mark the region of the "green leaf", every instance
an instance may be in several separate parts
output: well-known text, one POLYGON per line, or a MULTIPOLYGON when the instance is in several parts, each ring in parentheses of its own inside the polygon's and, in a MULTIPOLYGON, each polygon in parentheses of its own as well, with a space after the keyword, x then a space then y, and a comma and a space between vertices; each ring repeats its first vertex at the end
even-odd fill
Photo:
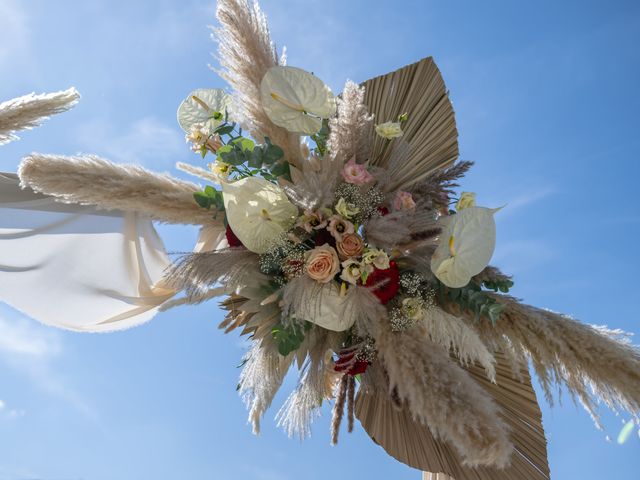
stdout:
POLYGON ((287 162, 276 162, 270 169, 271 174, 275 177, 283 177, 288 180, 290 180, 290 164, 287 162))
POLYGON ((312 325, 310 322, 306 322, 302 325, 294 323, 285 327, 280 323, 273 328, 271 333, 277 344, 278 351, 281 355, 285 356, 299 348, 305 337, 305 333, 311 329, 312 325))
POLYGON ((219 154, 223 162, 235 166, 243 164, 246 160, 246 156, 244 151, 238 146, 234 145, 231 151, 224 153, 219 154))
POLYGON ((251 168, 261 169, 263 162, 263 151, 261 147, 257 146, 252 150, 251 154, 247 156, 248 158, 248 166, 251 168))
POLYGON ((210 209, 211 205, 211 199, 209 196, 202 192, 195 192, 194 194, 194 198, 196 202, 199 206, 203 208, 210 209))
POLYGON ((279 160, 284 157, 284 153, 283 149, 278 146, 269 143, 264 151, 264 155, 263 162, 268 165, 272 165, 279 160))
POLYGON ((234 130, 235 126, 234 124, 229 124, 225 122, 226 123, 223 123, 214 130, 214 133, 216 133, 221 136, 230 134, 233 130, 234 130))
POLYGON ((228 144, 220 147, 216 152, 219 155, 228 153, 232 151, 233 150, 233 146, 228 144))
POLYGON ((235 140, 234 141, 233 143, 239 146, 242 150, 246 152, 250 152, 254 150, 255 144, 253 141, 245 137, 240 137, 235 140))

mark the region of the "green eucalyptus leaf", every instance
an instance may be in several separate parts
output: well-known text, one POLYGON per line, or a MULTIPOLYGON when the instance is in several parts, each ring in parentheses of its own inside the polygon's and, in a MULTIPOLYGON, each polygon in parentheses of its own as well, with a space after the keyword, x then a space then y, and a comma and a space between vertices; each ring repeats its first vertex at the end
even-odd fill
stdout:
POLYGON ((206 194, 202 192, 195 192, 194 194, 194 198, 196 202, 199 206, 203 208, 210 209, 211 205, 211 198, 206 194))

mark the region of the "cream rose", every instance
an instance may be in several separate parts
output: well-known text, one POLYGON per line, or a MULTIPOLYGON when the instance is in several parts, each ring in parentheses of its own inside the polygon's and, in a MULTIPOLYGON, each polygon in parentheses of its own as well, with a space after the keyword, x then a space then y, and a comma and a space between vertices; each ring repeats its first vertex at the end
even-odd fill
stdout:
POLYGON ((459 201, 457 202, 456 207, 457 211, 463 210, 463 209, 476 206, 476 202, 475 200, 476 194, 472 192, 463 192, 460 197, 459 201))
POLYGON ((339 255, 340 259, 344 260, 348 258, 360 256, 362 254, 364 246, 362 238, 358 235, 353 233, 347 233, 342 236, 342 240, 338 242, 336 248, 339 255))
POLYGON ((399 122, 384 122, 386 123, 379 124, 375 126, 375 130, 378 135, 384 138, 389 139, 400 137, 403 135, 403 131, 399 122))
POLYGON ((321 283, 327 283, 332 280, 339 270, 340 266, 340 262, 336 250, 328 244, 325 244, 305 253, 305 271, 309 277, 321 283))

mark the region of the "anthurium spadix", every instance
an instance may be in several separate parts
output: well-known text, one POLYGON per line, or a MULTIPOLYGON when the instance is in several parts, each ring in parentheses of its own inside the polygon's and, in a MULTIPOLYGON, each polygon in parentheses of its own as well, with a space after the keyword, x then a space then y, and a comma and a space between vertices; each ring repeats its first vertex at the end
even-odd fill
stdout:
POLYGON ((214 118, 215 113, 220 113, 224 116, 225 110, 229 110, 231 102, 231 98, 223 89, 197 89, 190 93, 189 95, 180 105, 177 112, 177 119, 180 126, 185 132, 189 133, 193 125, 199 124, 213 126, 212 130, 221 122, 224 117, 214 118))
POLYGON ((466 286, 473 276, 481 272, 488 264, 494 252, 496 239, 496 228, 494 216, 498 209, 492 209, 481 207, 468 207, 451 216, 442 218, 443 229, 440 238, 440 242, 431 259, 431 268, 436 277, 447 286, 453 288, 460 288, 466 286))
POLYGON ((266 114, 275 124, 293 132, 308 135, 314 134, 322 128, 322 119, 332 117, 336 110, 336 104, 334 96, 329 87, 314 75, 299 68, 286 66, 276 66, 269 69, 262 79, 261 86, 261 94, 263 107, 266 114))
POLYGON ((247 177, 236 181, 222 183, 223 199, 228 223, 234 233, 247 249, 258 254, 264 253, 287 231, 294 225, 298 212, 297 208, 292 204, 279 186, 259 177, 247 177))

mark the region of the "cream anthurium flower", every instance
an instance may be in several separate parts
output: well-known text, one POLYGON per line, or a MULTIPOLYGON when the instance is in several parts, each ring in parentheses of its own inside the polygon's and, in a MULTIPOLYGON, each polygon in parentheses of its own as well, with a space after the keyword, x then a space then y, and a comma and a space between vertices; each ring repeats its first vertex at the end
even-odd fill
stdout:
POLYGON ((319 131, 322 126, 322 119, 334 116, 336 109, 336 104, 334 96, 330 89, 322 81, 312 74, 296 67, 282 66, 276 66, 270 68, 264 76, 261 83, 261 94, 264 111, 273 123, 290 131, 306 135, 311 135, 319 131))
POLYGON ((223 89, 197 89, 190 93, 189 95, 180 105, 177 112, 177 117, 180 127, 188 134, 194 125, 201 124, 207 127, 212 132, 222 119, 218 120, 213 118, 213 113, 218 112, 224 114, 225 109, 229 110, 231 102, 231 98, 223 89))
POLYGON ((223 197, 227 220, 234 233, 247 249, 258 254, 264 253, 288 230, 293 226, 298 215, 298 209, 292 204, 279 186, 259 177, 248 177, 232 182, 222 182, 223 197))
POLYGON ((431 268, 436 277, 443 283, 452 288, 460 288, 466 286, 473 276, 481 272, 488 264, 494 252, 496 237, 496 229, 494 214, 498 209, 492 209, 481 207, 467 207, 455 214, 442 219, 443 227, 439 244, 431 259, 431 268))
POLYGON ((340 332, 345 331, 352 327, 355 322, 355 312, 350 308, 346 308, 346 301, 344 296, 340 295, 340 289, 335 281, 323 287, 318 302, 308 302, 302 305, 301 311, 296 312, 296 317, 302 319, 306 320, 328 330, 340 332))

